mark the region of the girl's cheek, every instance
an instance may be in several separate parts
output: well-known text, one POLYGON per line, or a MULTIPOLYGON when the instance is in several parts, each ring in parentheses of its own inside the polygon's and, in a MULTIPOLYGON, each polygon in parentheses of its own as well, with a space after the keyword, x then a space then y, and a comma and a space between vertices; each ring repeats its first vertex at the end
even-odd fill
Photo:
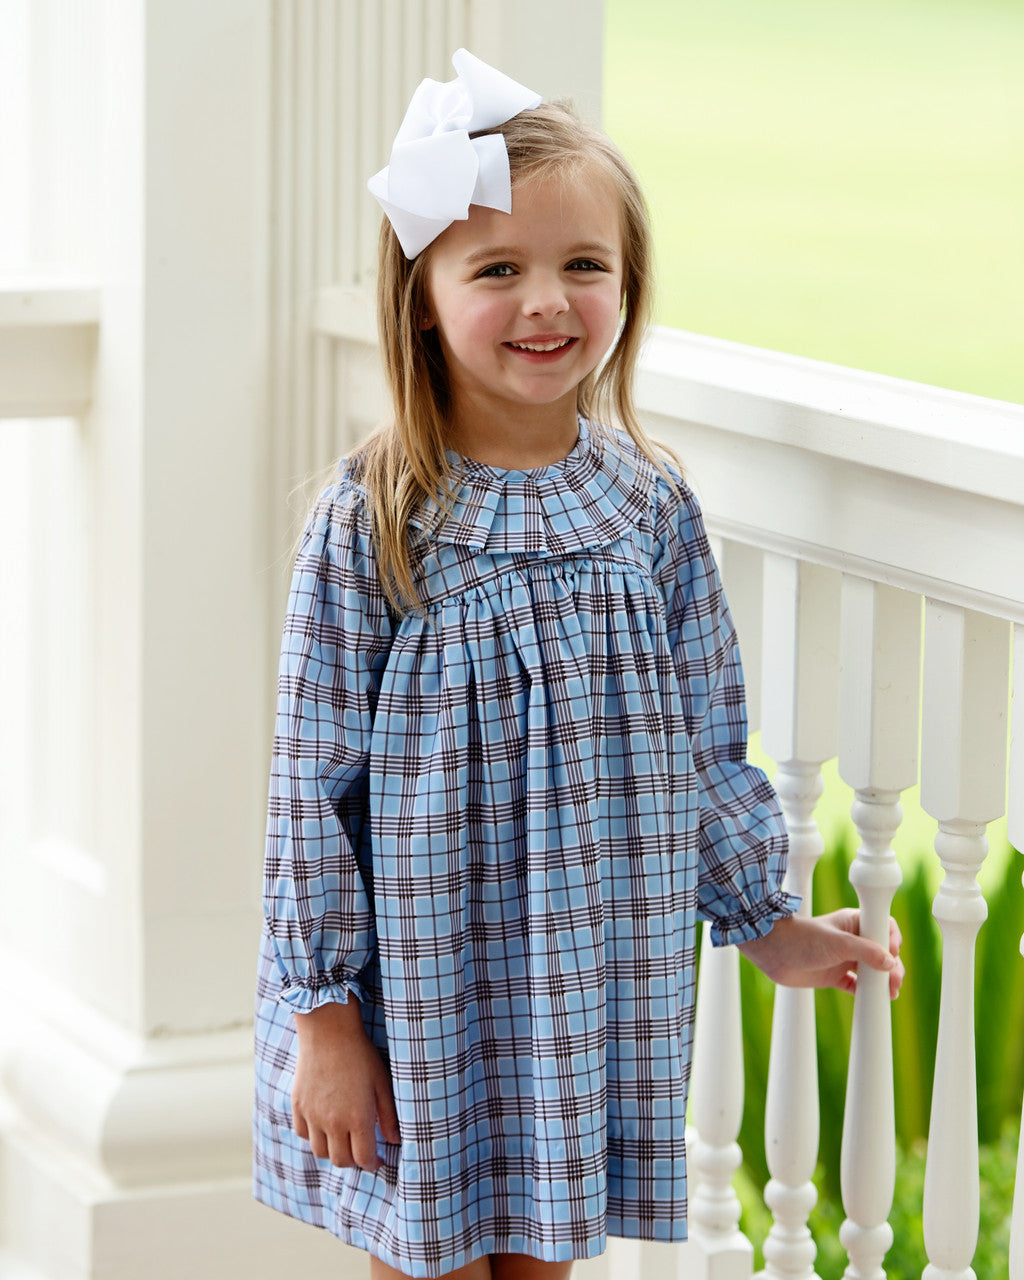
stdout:
POLYGON ((501 321, 507 309, 496 307, 493 303, 487 302, 478 305, 474 308, 467 310, 465 316, 467 323, 474 328, 485 329, 493 326, 501 321))

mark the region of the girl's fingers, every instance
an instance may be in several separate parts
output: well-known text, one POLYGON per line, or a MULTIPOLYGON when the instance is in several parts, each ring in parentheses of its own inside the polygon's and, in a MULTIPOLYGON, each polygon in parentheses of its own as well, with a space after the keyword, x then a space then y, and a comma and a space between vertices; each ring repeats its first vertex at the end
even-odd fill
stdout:
POLYGON ((372 1172, 380 1168, 383 1163, 377 1152, 376 1136, 372 1126, 369 1132, 363 1130, 353 1131, 348 1135, 350 1139, 349 1156, 347 1163, 372 1172))
POLYGON ((897 960, 893 970, 890 975, 890 999, 896 999, 899 993, 905 974, 905 970, 902 961, 897 960))
POLYGON ((387 1142, 395 1144, 400 1142, 400 1136, 397 1113, 392 1093, 389 1085, 385 1084, 376 1090, 377 1120, 384 1138, 387 1142))
POLYGON ((833 935, 843 960, 853 964, 864 962, 872 968, 886 971, 891 970, 895 963, 894 956, 881 945, 859 935, 859 933, 842 928, 839 936, 833 935))
POLYGON ((902 943, 902 936, 898 924, 890 915, 889 925, 888 951, 882 946, 861 937, 859 912, 854 909, 847 909, 831 914, 832 923, 849 936, 851 956, 859 961, 863 960, 875 969, 892 972, 898 962, 899 953, 902 943))
POLYGON ((870 966, 881 971, 890 972, 896 967, 896 956, 877 944, 872 944, 870 954, 865 957, 870 966))
POLYGON ((898 956, 902 943, 902 935, 898 925, 895 919, 890 917, 889 941, 890 951, 893 956, 898 956))
MULTIPOLYGON (((377 1157, 376 1138, 372 1128, 368 1134, 364 1131, 357 1132, 340 1129, 327 1131, 315 1125, 310 1126, 301 1111, 296 1110, 293 1114, 293 1124, 296 1135, 308 1141, 312 1152, 318 1159, 329 1159, 336 1167, 359 1167, 372 1171, 378 1169, 383 1162, 377 1157)), ((397 1119, 393 1125, 397 1133, 397 1119)))
POLYGON ((812 918, 832 925, 843 932, 852 936, 859 936, 860 932, 859 911, 855 908, 841 908, 829 913, 812 918))
MULTIPOLYGON (((880 947, 875 947, 871 955, 865 957, 872 968, 888 974, 888 984, 890 999, 894 999, 898 996, 904 977, 904 965, 895 952, 887 952, 880 947)), ((852 991, 855 987, 855 978, 853 983, 848 986, 844 985, 842 989, 852 991)))
POLYGON ((338 1167, 351 1167, 355 1162, 348 1133, 338 1133, 331 1136, 327 1144, 328 1148, 327 1154, 332 1164, 338 1167))
POLYGON ((311 1149, 316 1157, 322 1159, 330 1157, 330 1147, 328 1137, 324 1131, 315 1128, 309 1131, 309 1140, 311 1149))

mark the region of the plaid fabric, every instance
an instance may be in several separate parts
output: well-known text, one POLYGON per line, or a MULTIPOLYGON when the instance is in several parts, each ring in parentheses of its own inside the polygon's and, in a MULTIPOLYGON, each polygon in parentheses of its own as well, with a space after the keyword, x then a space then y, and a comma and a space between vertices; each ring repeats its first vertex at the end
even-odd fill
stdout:
POLYGON ((325 493, 312 514, 297 561, 284 635, 268 825, 265 927, 259 976, 256 1198, 370 1251, 411 1276, 440 1276, 487 1252, 520 1252, 551 1260, 598 1255, 608 1234, 664 1240, 685 1239, 686 1187, 684 1133, 693 1005, 695 914, 710 916, 718 943, 754 938, 797 904, 780 890, 787 846, 777 802, 764 776, 745 763, 746 719, 734 633, 695 501, 684 485, 674 490, 628 442, 582 426, 576 450, 560 464, 530 472, 503 472, 465 461, 456 509, 424 553, 419 574, 426 614, 391 623, 376 578, 363 492, 350 473, 325 493), (402 1144, 378 1144, 386 1165, 378 1174, 332 1168, 292 1133, 289 1106, 295 1047, 292 1013, 352 994, 360 999, 367 1029, 391 1066, 402 1144))

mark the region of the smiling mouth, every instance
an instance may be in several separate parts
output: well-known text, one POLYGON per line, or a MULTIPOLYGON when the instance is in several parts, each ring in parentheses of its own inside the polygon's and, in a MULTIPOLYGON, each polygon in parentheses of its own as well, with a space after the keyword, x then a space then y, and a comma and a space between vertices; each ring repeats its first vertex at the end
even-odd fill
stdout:
POLYGON ((505 344, 513 349, 537 353, 548 353, 566 348, 577 340, 573 337, 567 337, 562 339, 545 342, 509 342, 505 344))

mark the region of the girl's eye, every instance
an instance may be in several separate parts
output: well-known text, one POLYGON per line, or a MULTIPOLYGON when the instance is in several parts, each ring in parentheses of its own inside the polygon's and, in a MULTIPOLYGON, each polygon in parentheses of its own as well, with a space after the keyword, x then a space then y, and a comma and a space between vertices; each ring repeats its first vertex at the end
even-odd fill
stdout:
POLYGON ((604 269, 602 265, 593 260, 587 259, 572 260, 568 265, 568 269, 572 271, 603 271, 604 269))
POLYGON ((480 278, 502 278, 514 274, 514 269, 509 263, 499 263, 488 266, 479 273, 480 278))

